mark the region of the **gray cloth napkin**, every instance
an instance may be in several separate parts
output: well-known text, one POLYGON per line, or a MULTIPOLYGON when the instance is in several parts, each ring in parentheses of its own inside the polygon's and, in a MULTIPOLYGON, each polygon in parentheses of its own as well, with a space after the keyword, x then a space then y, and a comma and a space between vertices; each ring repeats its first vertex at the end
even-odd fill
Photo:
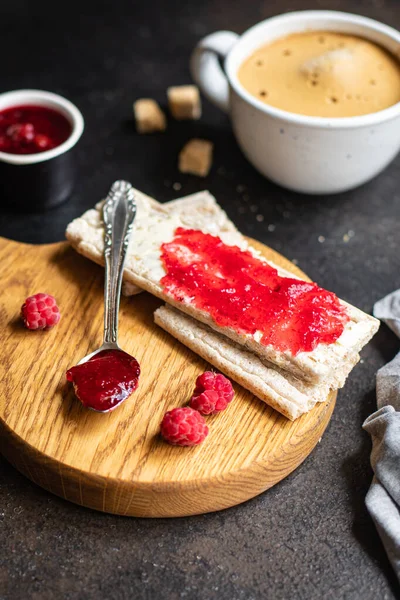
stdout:
MULTIPOLYGON (((378 410, 364 421, 363 427, 372 437, 371 465, 374 471, 374 477, 369 491, 366 497, 366 506, 375 524, 397 576, 400 580, 400 352, 392 361, 380 369, 377 374, 377 402, 378 410)), ((382 320, 400 337, 400 289, 387 296, 374 305, 374 316, 382 320)))

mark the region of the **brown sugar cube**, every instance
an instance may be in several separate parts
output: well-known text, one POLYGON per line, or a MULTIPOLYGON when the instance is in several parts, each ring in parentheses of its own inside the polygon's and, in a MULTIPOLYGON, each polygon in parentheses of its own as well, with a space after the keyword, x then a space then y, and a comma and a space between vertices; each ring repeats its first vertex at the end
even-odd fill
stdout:
POLYGON ((211 141, 200 139, 192 139, 184 146, 179 155, 179 159, 178 166, 181 173, 189 173, 203 177, 207 176, 210 170, 212 162, 212 157, 213 145, 211 141))
POLYGON ((144 98, 134 102, 133 107, 137 130, 140 133, 150 133, 158 131, 164 131, 166 128, 166 117, 156 101, 152 99, 144 98))
POLYGON ((175 119, 180 120, 190 119, 195 120, 199 119, 201 116, 201 102, 198 88, 194 85, 186 85, 182 86, 168 87, 167 92, 168 100, 170 112, 175 119))

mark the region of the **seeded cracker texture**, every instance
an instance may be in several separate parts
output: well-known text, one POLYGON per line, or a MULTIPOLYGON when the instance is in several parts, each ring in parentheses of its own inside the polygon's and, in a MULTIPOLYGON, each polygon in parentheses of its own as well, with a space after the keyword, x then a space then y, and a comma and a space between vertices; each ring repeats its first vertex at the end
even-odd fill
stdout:
MULTIPOLYGON (((320 344, 311 352, 304 352, 294 356, 289 351, 281 352, 270 346, 265 346, 260 343, 262 333, 258 331, 254 334, 246 334, 240 333, 229 327, 220 327, 213 320, 208 313, 193 306, 188 298, 179 303, 165 294, 160 282, 165 272, 160 256, 160 248, 162 244, 172 241, 177 227, 195 228, 219 236, 225 244, 237 246, 244 250, 248 250, 255 256, 276 268, 280 276, 294 276, 262 257, 260 253, 250 246, 244 237, 236 230, 221 230, 220 223, 226 223, 226 214, 220 209, 219 218, 210 219, 205 211, 187 209, 179 214, 169 213, 160 206, 156 208, 141 192, 136 192, 138 210, 133 233, 128 250, 124 275, 127 280, 157 296, 176 308, 186 313, 254 353, 262 360, 273 364, 297 377, 309 382, 334 388, 342 387, 348 374, 359 359, 358 353, 378 329, 379 321, 341 300, 348 312, 350 319, 340 337, 335 343, 328 345, 320 344)), ((101 265, 104 245, 104 232, 99 205, 70 224, 67 229, 67 238, 75 249, 101 265)))

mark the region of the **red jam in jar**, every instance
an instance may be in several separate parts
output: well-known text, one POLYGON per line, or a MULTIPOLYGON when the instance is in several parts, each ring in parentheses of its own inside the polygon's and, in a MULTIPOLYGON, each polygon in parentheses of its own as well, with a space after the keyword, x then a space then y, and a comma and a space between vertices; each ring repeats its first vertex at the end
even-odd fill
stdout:
POLYGON ((272 266, 237 247, 224 244, 220 238, 195 230, 178 228, 172 241, 161 246, 161 257, 166 273, 161 281, 164 291, 176 301, 188 303, 208 313, 218 326, 233 328, 236 332, 253 335, 260 331, 262 345, 269 345, 282 352, 288 351, 293 355, 303 352, 310 352, 319 344, 332 344, 340 337, 349 318, 345 307, 334 294, 321 288, 315 284, 289 277, 282 277, 272 266))
POLYGON ((73 383, 76 395, 83 405, 98 411, 108 411, 115 408, 135 391, 138 385, 140 370, 139 363, 131 355, 119 350, 104 350, 93 357, 83 364, 77 365, 69 369, 66 374, 67 380, 73 383))
POLYGON ((34 154, 50 150, 57 147, 67 140, 71 134, 72 128, 70 122, 61 114, 55 110, 47 107, 34 105, 23 105, 9 108, 0 111, 0 151, 15 154, 34 154))

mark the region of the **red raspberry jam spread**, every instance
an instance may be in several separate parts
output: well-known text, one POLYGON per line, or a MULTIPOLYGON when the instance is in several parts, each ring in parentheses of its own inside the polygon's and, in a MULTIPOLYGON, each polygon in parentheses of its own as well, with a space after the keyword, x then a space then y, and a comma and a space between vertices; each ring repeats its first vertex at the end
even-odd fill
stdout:
POLYGON ((16 106, 0 111, 0 151, 15 154, 33 154, 50 150, 62 144, 70 135, 72 131, 71 123, 60 113, 47 107, 31 105, 24 105, 22 106, 16 106))
POLYGON ((132 394, 137 389, 140 372, 140 367, 136 359, 121 350, 104 350, 83 364, 72 367, 66 373, 67 380, 73 383, 76 395, 84 406, 100 411, 105 411, 113 409, 132 394))
POLYGON ((197 230, 177 228, 173 241, 162 245, 161 257, 166 273, 161 281, 164 291, 176 301, 186 302, 208 313, 219 326, 233 328, 236 332, 253 335, 258 331, 262 333, 261 344, 273 346, 278 351, 288 351, 295 355, 301 352, 310 352, 319 344, 332 344, 340 337, 349 318, 345 307, 340 302, 336 295, 321 288, 315 284, 288 277, 279 276, 277 270, 265 262, 255 257, 248 251, 224 244, 221 239, 197 230))

